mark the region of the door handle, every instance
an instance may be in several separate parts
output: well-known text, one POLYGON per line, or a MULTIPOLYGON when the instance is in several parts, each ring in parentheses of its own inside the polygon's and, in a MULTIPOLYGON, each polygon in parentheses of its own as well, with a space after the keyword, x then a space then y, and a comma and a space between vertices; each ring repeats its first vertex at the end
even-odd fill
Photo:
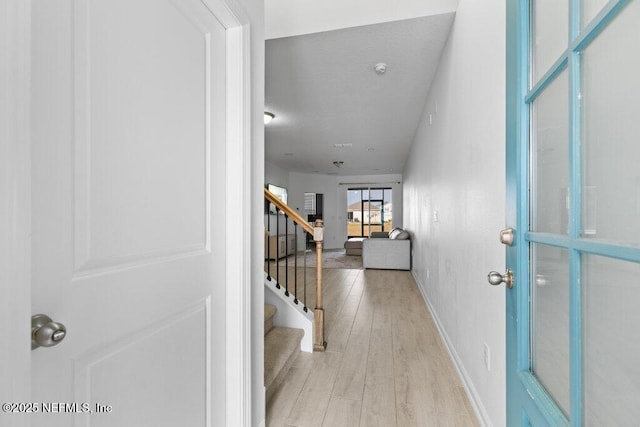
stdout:
POLYGON ((32 341, 31 348, 33 350, 39 347, 49 347, 54 346, 61 342, 66 337, 66 327, 61 323, 55 322, 49 317, 43 314, 38 314, 33 316, 32 317, 32 324, 31 335, 32 341))
POLYGON ((488 282, 492 285, 497 286, 503 283, 510 289, 514 286, 514 279, 512 270, 509 267, 504 274, 495 271, 491 271, 488 275, 488 282))

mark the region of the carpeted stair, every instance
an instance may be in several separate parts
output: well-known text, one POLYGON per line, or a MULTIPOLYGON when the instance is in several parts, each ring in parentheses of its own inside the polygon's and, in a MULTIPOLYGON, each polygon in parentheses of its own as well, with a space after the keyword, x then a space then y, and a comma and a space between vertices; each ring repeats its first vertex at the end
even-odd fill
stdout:
POLYGON ((265 304, 264 315, 264 329, 265 333, 264 352, 264 381, 266 389, 266 398, 267 403, 279 386, 300 352, 300 343, 304 335, 304 331, 300 329, 277 327, 273 327, 273 319, 276 313, 276 307, 269 304, 265 304))

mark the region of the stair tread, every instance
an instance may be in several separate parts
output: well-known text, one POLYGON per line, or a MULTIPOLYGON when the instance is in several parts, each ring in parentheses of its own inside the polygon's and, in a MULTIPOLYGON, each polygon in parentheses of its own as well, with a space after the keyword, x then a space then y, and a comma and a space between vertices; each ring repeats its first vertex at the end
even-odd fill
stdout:
POLYGON ((268 388, 288 362, 300 352, 300 344, 305 332, 301 329, 279 327, 275 327, 265 336, 264 347, 264 385, 268 388))

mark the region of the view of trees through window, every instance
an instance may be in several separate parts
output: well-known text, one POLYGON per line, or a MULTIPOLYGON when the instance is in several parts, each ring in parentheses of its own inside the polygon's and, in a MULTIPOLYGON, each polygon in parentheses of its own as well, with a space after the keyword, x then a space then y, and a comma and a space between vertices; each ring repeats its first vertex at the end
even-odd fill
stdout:
POLYGON ((392 188, 350 188, 347 192, 347 231, 348 237, 368 237, 372 231, 390 231, 393 227, 392 188))

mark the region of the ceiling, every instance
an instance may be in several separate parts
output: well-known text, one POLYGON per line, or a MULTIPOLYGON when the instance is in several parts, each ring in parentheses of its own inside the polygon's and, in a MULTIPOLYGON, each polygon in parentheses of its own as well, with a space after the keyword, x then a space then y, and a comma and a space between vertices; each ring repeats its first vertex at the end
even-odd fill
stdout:
POLYGON ((454 17, 454 13, 443 14, 276 39, 266 40, 266 59, 265 110, 275 114, 275 119, 265 127, 265 160, 287 171, 339 175, 355 175, 401 173, 423 110, 425 100, 454 17), (373 68, 380 61, 387 64, 386 73, 379 75, 373 68), (339 167, 333 166, 334 161, 345 162, 339 167))
POLYGON ((308 34, 360 26, 401 20, 447 13, 456 11, 459 0, 401 0, 395 1, 379 0, 265 0, 265 39, 270 39, 308 34))

